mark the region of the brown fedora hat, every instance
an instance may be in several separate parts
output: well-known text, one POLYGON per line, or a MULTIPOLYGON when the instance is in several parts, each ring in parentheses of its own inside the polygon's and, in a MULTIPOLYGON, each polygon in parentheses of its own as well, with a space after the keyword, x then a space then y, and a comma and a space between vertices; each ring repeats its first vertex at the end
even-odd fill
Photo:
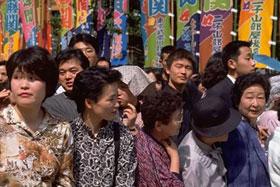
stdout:
POLYGON ((222 98, 215 96, 207 96, 195 103, 192 112, 192 129, 197 133, 202 136, 211 137, 216 137, 230 132, 237 127, 241 120, 241 114, 236 110, 232 108, 229 108, 222 98))

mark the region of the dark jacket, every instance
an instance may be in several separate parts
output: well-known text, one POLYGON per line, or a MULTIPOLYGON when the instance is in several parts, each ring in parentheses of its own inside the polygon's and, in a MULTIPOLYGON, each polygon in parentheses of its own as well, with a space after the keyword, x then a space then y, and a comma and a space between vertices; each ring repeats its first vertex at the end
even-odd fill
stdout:
POLYGON ((206 95, 212 95, 220 97, 226 102, 229 107, 232 107, 232 102, 231 98, 232 94, 232 89, 234 85, 231 80, 227 77, 226 78, 222 80, 212 87, 206 91, 206 95))
POLYGON ((268 170, 268 163, 267 158, 264 151, 259 142, 255 128, 254 130, 249 123, 245 121, 241 121, 241 122, 237 128, 229 134, 228 142, 222 144, 223 156, 224 162, 227 169, 227 181, 229 187, 238 187, 242 186, 251 187, 270 187, 270 182, 268 170))

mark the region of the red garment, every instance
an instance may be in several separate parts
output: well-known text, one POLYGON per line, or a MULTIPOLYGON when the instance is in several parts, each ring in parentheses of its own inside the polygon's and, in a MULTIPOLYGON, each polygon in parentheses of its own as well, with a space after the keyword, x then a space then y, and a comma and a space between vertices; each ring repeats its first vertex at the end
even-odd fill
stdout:
POLYGON ((138 131, 140 132, 136 135, 136 146, 138 165, 137 186, 141 187, 145 187, 149 186, 154 187, 184 187, 183 183, 175 174, 170 171, 170 159, 163 146, 156 142, 153 138, 142 131, 138 131))

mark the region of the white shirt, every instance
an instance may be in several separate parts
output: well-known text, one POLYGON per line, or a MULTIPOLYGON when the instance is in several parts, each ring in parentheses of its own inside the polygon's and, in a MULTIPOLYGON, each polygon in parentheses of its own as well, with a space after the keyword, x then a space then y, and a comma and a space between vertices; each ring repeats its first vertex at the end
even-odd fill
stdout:
POLYGON ((274 187, 279 187, 280 185, 280 145, 280 127, 277 127, 273 134, 272 138, 269 142, 268 153, 268 161, 269 171, 271 182, 271 186, 274 187))
POLYGON ((227 76, 234 85, 236 80, 233 76, 232 76, 228 74, 227 75, 227 76))
POLYGON ((190 187, 226 187, 226 169, 223 162, 221 155, 221 149, 217 148, 213 148, 199 140, 191 130, 184 138, 178 147, 180 159, 180 171, 182 174, 184 185, 190 187))

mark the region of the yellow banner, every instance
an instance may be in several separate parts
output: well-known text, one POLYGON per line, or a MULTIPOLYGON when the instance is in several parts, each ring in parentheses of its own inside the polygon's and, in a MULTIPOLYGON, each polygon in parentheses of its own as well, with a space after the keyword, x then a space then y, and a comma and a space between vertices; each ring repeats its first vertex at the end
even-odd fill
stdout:
POLYGON ((76 27, 77 27, 86 22, 87 20, 88 13, 88 9, 89 3, 88 5, 88 0, 76 0, 76 27))
MULTIPOLYGON (((239 40, 251 41, 252 45, 251 48, 253 53, 265 55, 270 56, 271 54, 270 46, 269 42, 271 39, 273 23, 270 17, 273 15, 274 5, 274 0, 265 1, 263 0, 241 0, 241 7, 239 23, 239 31, 238 29, 239 36, 239 40)), ((265 65, 257 63, 257 67, 262 68, 266 67, 265 65)))
POLYGON ((18 31, 16 32, 12 35, 8 37, 8 43, 7 41, 4 45, 4 50, 3 48, 4 54, 4 59, 7 60, 11 54, 15 52, 20 49, 20 32, 18 31))

